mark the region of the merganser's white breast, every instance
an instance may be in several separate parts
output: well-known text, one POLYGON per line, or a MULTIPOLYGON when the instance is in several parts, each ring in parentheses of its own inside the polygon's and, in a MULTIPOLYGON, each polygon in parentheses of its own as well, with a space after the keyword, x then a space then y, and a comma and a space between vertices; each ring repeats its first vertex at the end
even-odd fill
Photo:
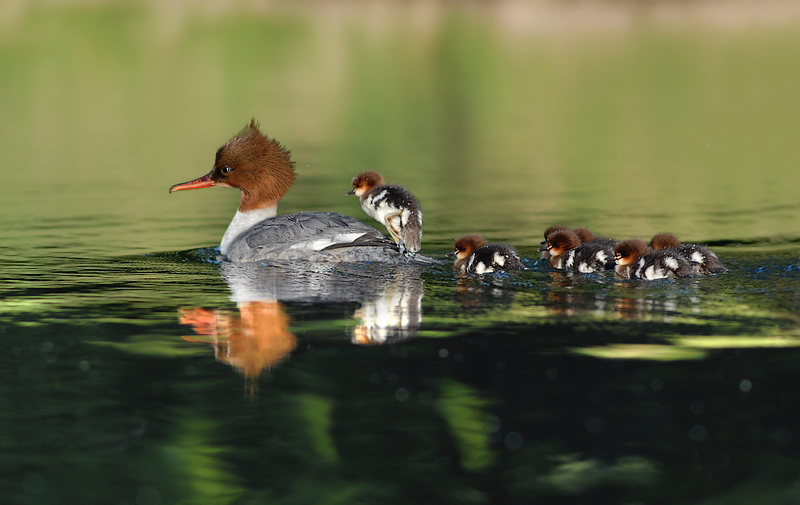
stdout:
POLYGON ((223 236, 220 246, 220 253, 226 256, 233 240, 256 224, 266 219, 275 217, 277 213, 277 207, 270 207, 262 209, 255 209, 247 212, 237 211, 223 236))

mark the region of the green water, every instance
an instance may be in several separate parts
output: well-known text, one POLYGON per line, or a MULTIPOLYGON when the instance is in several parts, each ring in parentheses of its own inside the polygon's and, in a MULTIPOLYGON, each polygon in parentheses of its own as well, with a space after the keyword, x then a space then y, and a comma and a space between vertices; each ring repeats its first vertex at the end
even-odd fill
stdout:
POLYGON ((800 421, 798 327, 800 145, 795 119, 800 116, 800 19, 727 25, 686 10, 684 22, 666 22, 646 7, 633 12, 626 23, 581 24, 579 6, 548 8, 390 6, 241 9, 225 6, 38 6, 23 3, 0 11, 0 124, 3 183, 0 187, 0 339, 0 502, 17 504, 484 503, 800 503, 800 421), (280 265, 244 273, 216 261, 215 249, 238 202, 236 191, 220 189, 167 194, 168 187, 209 171, 216 148, 253 118, 293 152, 299 177, 278 211, 331 210, 370 221, 347 191, 356 173, 371 168, 414 191, 426 212, 423 252, 442 260, 456 236, 473 231, 517 246, 530 268, 513 276, 457 279, 447 263, 420 270, 364 265, 316 267, 280 265), (730 269, 729 274, 677 282, 620 283, 608 275, 572 276, 555 273, 535 261, 542 231, 552 224, 583 226, 616 238, 647 238, 661 230, 711 245, 730 269), (245 298, 236 283, 241 277, 260 279, 245 298), (552 26, 537 19, 553 14, 552 26))

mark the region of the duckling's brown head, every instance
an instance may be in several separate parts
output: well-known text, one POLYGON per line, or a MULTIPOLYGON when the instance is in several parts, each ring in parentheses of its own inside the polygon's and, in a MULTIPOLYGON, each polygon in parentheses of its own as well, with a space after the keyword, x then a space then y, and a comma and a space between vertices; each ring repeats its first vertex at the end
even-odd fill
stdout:
POLYGON ((679 241, 675 235, 668 233, 659 233, 652 238, 649 244, 653 250, 659 250, 668 249, 676 247, 680 245, 679 241))
POLYGON ((546 247, 551 256, 557 257, 574 248, 578 247, 581 243, 580 239, 576 233, 571 230, 558 230, 547 236, 546 247))
POLYGON ((630 239, 619 243, 615 247, 615 261, 617 265, 625 266, 633 264, 634 262, 647 253, 647 246, 641 240, 635 239, 630 239))
POLYGON ((487 241, 479 234, 467 234, 455 240, 455 250, 447 255, 455 255, 458 260, 462 261, 469 257, 475 250, 487 244, 487 241))
POLYGON ((378 172, 372 171, 364 171, 352 179, 352 183, 353 189, 347 192, 348 195, 354 194, 360 197, 370 190, 370 189, 384 185, 384 179, 378 172))

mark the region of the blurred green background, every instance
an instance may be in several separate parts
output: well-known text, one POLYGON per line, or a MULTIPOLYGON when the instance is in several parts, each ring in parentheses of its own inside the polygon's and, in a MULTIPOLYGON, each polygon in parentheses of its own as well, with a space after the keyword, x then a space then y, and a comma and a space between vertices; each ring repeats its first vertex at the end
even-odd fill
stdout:
POLYGON ((4 183, 0 189, 6 248, 24 240, 37 246, 73 246, 75 251, 108 254, 165 251, 217 244, 239 196, 222 190, 166 195, 168 186, 208 172, 216 148, 256 116, 265 131, 292 149, 300 177, 279 210, 325 209, 361 216, 356 200, 343 197, 353 174, 372 168, 417 194, 425 209, 426 247, 445 247, 457 233, 476 231, 523 246, 537 244, 545 227, 555 223, 588 226, 605 235, 646 238, 659 231, 672 231, 685 240, 790 242, 798 239, 800 160, 797 120, 800 114, 800 15, 790 2, 602 3, 565 2, 411 3, 103 2, 5 2, 0 13, 0 127, 4 183), (78 233, 64 231, 79 220, 87 225, 78 233))

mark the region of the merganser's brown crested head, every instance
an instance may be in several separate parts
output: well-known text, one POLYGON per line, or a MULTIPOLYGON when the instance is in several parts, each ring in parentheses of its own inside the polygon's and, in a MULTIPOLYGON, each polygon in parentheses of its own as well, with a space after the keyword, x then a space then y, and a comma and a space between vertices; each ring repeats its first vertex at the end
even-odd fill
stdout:
POLYGON ((360 197, 371 189, 375 187, 383 186, 385 184, 382 176, 378 173, 374 171, 364 171, 352 179, 352 184, 353 188, 345 194, 351 195, 354 194, 360 197))
POLYGON ((548 235, 545 247, 549 252, 552 257, 560 256, 568 251, 577 247, 581 244, 580 237, 573 231, 568 229, 556 231, 548 235))
POLYGON ((242 194, 239 210, 243 212, 256 209, 276 206, 281 197, 288 191, 295 179, 294 164, 290 157, 290 151, 281 146, 276 140, 262 134, 255 119, 252 119, 249 125, 218 149, 213 168, 209 173, 199 179, 171 186, 170 192, 182 190, 197 189, 215 186, 233 187, 241 190, 242 194))
POLYGON ((455 240, 455 250, 446 254, 450 256, 456 255, 457 262, 466 260, 474 251, 487 244, 487 241, 479 234, 467 234, 455 240))
POLYGON ((579 238, 582 243, 590 242, 596 238, 593 232, 586 228, 576 228, 572 230, 579 238))
POLYGON ((677 247, 681 244, 675 235, 668 233, 660 233, 653 237, 649 244, 653 250, 658 250, 669 249, 677 247))
POLYGON ((632 264, 641 257, 647 254, 647 247, 643 241, 636 239, 630 239, 619 243, 615 247, 615 260, 617 265, 623 266, 627 266, 632 264))

